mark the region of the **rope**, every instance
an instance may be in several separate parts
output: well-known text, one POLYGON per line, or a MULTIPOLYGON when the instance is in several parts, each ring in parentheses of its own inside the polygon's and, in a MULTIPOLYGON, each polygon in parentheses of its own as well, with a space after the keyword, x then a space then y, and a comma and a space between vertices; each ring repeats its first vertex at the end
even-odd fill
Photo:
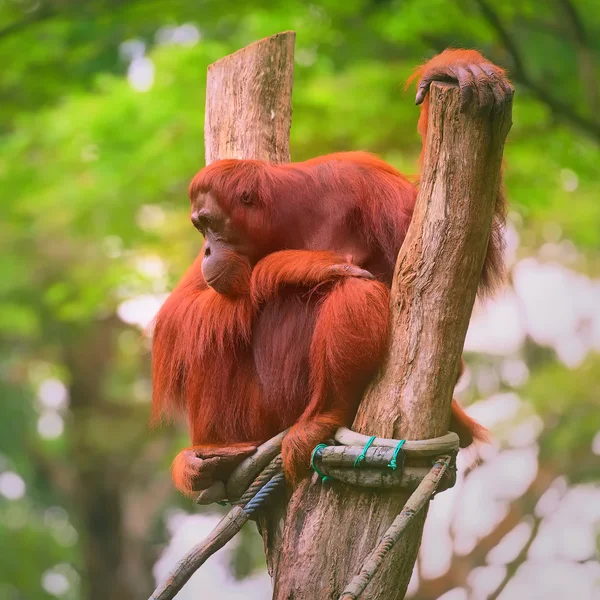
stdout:
POLYGON ((404 446, 406 440, 400 440, 395 448, 394 453, 392 458, 387 466, 395 471, 397 467, 397 458, 399 454, 402 456, 401 465, 402 469, 404 462, 404 458, 403 454, 400 454, 403 446, 404 446))
POLYGON ((232 504, 243 507, 256 496, 259 490, 275 475, 281 472, 282 459, 281 455, 277 455, 261 472, 251 484, 241 497, 232 504))
POLYGON ((260 473, 233 507, 230 512, 225 515, 205 540, 193 547, 176 566, 166 579, 154 592, 149 600, 172 600, 197 570, 203 565, 205 561, 235 536, 249 519, 265 505, 273 491, 286 481, 281 469, 281 455, 277 455, 260 473))
POLYGON ((311 466, 323 483, 328 481, 332 478, 329 476, 324 474, 319 468, 316 463, 315 459, 321 455, 323 449, 328 447, 328 445, 323 443, 317 445, 314 449, 311 455, 311 466))
POLYGON ((377 436, 371 436, 365 445, 360 455, 355 459, 354 464, 354 468, 359 468, 361 463, 365 460, 366 454, 366 453, 369 448, 373 443, 376 437, 377 436))
POLYGON ((244 510, 249 516, 253 516, 255 512, 256 512, 262 508, 272 491, 285 481, 285 477, 283 473, 278 473, 268 482, 265 485, 256 495, 256 496, 249 501, 244 508, 244 510))
MULTIPOLYGON (((274 491, 285 483, 285 477, 282 471, 282 461, 281 454, 277 454, 260 472, 239 499, 233 503, 233 507, 221 520, 205 540, 198 544, 181 560, 168 577, 154 592, 149 600, 172 600, 194 573, 207 559, 236 535, 247 521, 263 508, 274 491)), ((384 559, 407 528, 414 517, 435 494, 441 480, 445 474, 454 475, 455 450, 448 450, 453 454, 437 458, 433 466, 409 498, 404 507, 364 563, 360 571, 352 580, 338 600, 356 600, 378 571, 384 559)), ((386 466, 395 471, 398 467, 402 470, 404 462, 404 440, 399 440, 394 448, 391 460, 386 465, 381 460, 381 453, 377 450, 367 458, 367 452, 376 438, 372 435, 366 443, 352 464, 354 468, 360 468, 361 464, 365 463, 382 468, 386 466)), ((318 463, 327 444, 318 444, 311 454, 311 465, 320 478, 324 482, 332 478, 320 470, 318 463)), ((357 452, 360 446, 353 449, 346 445, 347 450, 357 452)), ((356 475, 368 474, 365 469, 356 475)), ((454 482, 450 476, 450 487, 454 482)), ((435 441, 444 439, 439 437, 435 441)))
POLYGON ((357 600, 378 571, 387 555, 400 538, 414 518, 422 509, 435 491, 450 464, 450 457, 443 457, 436 461, 429 473, 421 482, 417 488, 410 496, 402 510, 364 562, 362 567, 358 574, 354 576, 349 584, 342 593, 339 600, 357 600))

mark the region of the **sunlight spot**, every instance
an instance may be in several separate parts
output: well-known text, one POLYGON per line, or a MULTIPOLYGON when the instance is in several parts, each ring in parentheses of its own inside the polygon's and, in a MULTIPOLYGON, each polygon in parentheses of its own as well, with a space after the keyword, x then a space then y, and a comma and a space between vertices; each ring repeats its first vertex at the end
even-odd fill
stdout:
POLYGON ((562 240, 560 243, 561 253, 561 257, 564 262, 572 263, 576 262, 580 258, 580 254, 577 248, 574 243, 570 240, 562 240))
POLYGON ((437 600, 467 600, 468 596, 466 590, 463 588, 454 588, 439 596, 437 600))
POLYGON ((406 593, 406 597, 409 598, 413 596, 417 593, 420 584, 419 580, 417 563, 415 563, 407 589, 406 593))
POLYGON ((166 45, 172 43, 177 27, 172 25, 166 25, 158 29, 155 35, 155 40, 158 45, 166 45))
POLYGON ((537 600, 541 599, 552 600, 568 598, 575 600, 597 600, 598 596, 594 593, 598 588, 598 583, 600 579, 600 565, 595 561, 580 565, 563 561, 528 561, 521 564, 498 600, 537 600))
POLYGON ((573 170, 564 168, 560 172, 560 177, 563 190, 567 192, 572 192, 578 189, 579 183, 579 179, 577 174, 573 170))
POLYGON ((518 250, 520 243, 520 237, 516 228, 511 221, 508 221, 504 229, 505 240, 504 257, 506 268, 509 268, 516 263, 518 250))
POLYGON ((525 384, 529 377, 529 370, 525 361, 518 359, 507 359, 502 362, 501 369, 501 379, 507 384, 512 387, 518 387, 525 384))
POLYGON ((539 256, 545 261, 560 260, 562 253, 562 248, 560 244, 552 243, 547 243, 543 244, 539 250, 539 256))
POLYGON ((41 582, 42 586, 47 593, 53 596, 63 596, 69 591, 70 587, 69 581, 65 575, 59 572, 52 570, 48 570, 42 576, 42 580, 41 582))
POLYGON ((6 471, 0 474, 0 494, 10 500, 17 500, 24 497, 26 490, 25 480, 16 473, 12 471, 6 471))
POLYGON ((572 338, 568 340, 565 340, 555 348, 557 353, 558 357, 564 365, 572 369, 579 367, 583 362, 589 350, 588 346, 580 339, 572 338))
POLYGON ((504 450, 491 457, 471 472, 469 476, 465 479, 460 503, 456 505, 452 523, 452 529, 454 537, 454 547, 457 554, 465 555, 472 551, 478 539, 489 534, 507 514, 511 502, 525 492, 537 474, 537 447, 531 447, 522 449, 504 450))
POLYGON ((554 513, 558 509, 559 505, 567 490, 567 483, 565 477, 559 477, 552 482, 552 483, 539 499, 534 510, 535 515, 539 517, 547 517, 554 513))
POLYGON ((146 92, 150 90, 154 83, 155 73, 155 69, 153 61, 146 57, 136 57, 131 62, 128 69, 127 77, 132 88, 139 92, 146 92))
MULTIPOLYGON (((232 552, 241 541, 239 536, 208 559, 203 568, 194 573, 189 581, 177 595, 177 600, 196 600, 200 598, 219 598, 219 600, 260 600, 271 596, 271 580, 265 568, 241 580, 235 580, 231 573, 232 552)), ((154 566, 153 573, 156 581, 163 581, 178 562, 198 541, 205 538, 220 520, 220 516, 215 514, 201 514, 191 515, 178 511, 174 511, 166 518, 170 539, 164 551, 154 566)), ((259 535, 256 531, 252 535, 259 535)))
POLYGON ((505 565, 516 559, 519 553, 523 548, 531 536, 532 528, 532 522, 522 521, 503 537, 499 543, 488 554, 486 560, 490 565, 505 565))
MULTIPOLYGON (((442 529, 440 526, 440 519, 433 518, 430 512, 425 523, 424 532, 420 552, 421 570, 421 574, 424 579, 433 579, 444 575, 450 567, 452 556, 452 541, 447 528, 442 529)), ((431 505, 431 509, 433 509, 438 499, 444 497, 441 495, 436 498, 436 502, 431 505)))
POLYGON ((520 261, 513 270, 513 278, 515 290, 521 301, 527 330, 536 343, 554 348, 559 358, 567 367, 574 368, 579 366, 594 345, 596 328, 600 328, 600 318, 596 308, 598 299, 597 282, 593 282, 587 277, 569 269, 556 262, 542 263, 532 257, 520 261))
POLYGON ((502 565, 493 566, 482 566, 473 568, 467 576, 467 581, 472 591, 472 598, 486 598, 496 590, 503 580, 505 576, 506 570, 502 565))
POLYGON ((44 514, 44 521, 47 527, 61 527, 68 523, 68 514, 64 508, 57 506, 52 506, 47 509, 44 514))
POLYGON ((122 321, 131 325, 135 325, 143 329, 149 325, 156 315, 167 296, 168 295, 164 294, 159 296, 147 295, 143 295, 132 298, 123 302, 118 306, 117 313, 119 317, 122 321))
POLYGON ((41 437, 49 440, 58 438, 64 433, 64 420, 59 414, 53 411, 48 411, 43 413, 38 420, 37 427, 38 432, 41 437))
POLYGON ((52 531, 52 535, 59 544, 65 547, 72 547, 78 542, 78 534, 75 528, 69 522, 68 513, 62 507, 54 506, 47 509, 44 514, 44 523, 52 531))
POLYGON ((140 58, 144 56, 146 45, 142 40, 136 39, 130 39, 132 40, 127 40, 121 43, 119 47, 119 54, 121 59, 127 62, 130 62, 137 58, 140 58))
POLYGON ((295 62, 300 65, 306 67, 310 67, 316 62, 317 58, 317 53, 315 49, 301 48, 296 51, 295 58, 295 62))
POLYGON ((507 289, 492 300, 477 305, 470 322, 464 346, 466 352, 476 352, 497 355, 506 355, 513 354, 518 351, 524 342, 526 333, 521 311, 517 296, 511 291, 507 289))
POLYGON ((160 257, 148 255, 150 256, 143 256, 136 258, 136 268, 141 274, 147 277, 156 279, 164 277, 166 271, 164 262, 160 257))
POLYGON ((117 258, 122 255, 123 243, 122 239, 118 236, 112 235, 110 236, 106 236, 102 241, 102 246, 104 252, 108 258, 117 258))
POLYGON ((87 163, 96 161, 99 157, 99 150, 97 145, 93 144, 88 144, 82 148, 81 153, 81 161, 87 163))
POLYGON ((575 524, 569 521, 569 525, 567 522, 562 530, 562 541, 560 555, 567 560, 574 562, 581 562, 594 558, 596 547, 596 542, 594 533, 589 526, 582 524, 575 524))
POLYGON ((156 44, 163 45, 174 44, 186 46, 192 46, 199 42, 201 38, 201 34, 199 29, 193 24, 187 23, 180 26, 172 26, 172 25, 160 27, 155 36, 156 44))
POLYGON ((133 398, 136 402, 145 403, 150 401, 152 394, 152 387, 151 382, 147 379, 137 379, 134 383, 132 387, 133 394, 133 398))
POLYGON ((518 448, 528 447, 535 443, 544 428, 543 420, 537 415, 532 415, 511 428, 507 442, 513 447, 518 448))
POLYGON ((522 401, 518 395, 514 393, 499 393, 472 404, 466 409, 469 416, 480 422, 487 428, 493 428, 496 424, 514 419, 522 405, 522 401))
POLYGON ((144 204, 139 209, 136 216, 136 221, 139 227, 146 231, 150 231, 158 229, 164 222, 166 217, 164 210, 160 206, 148 204, 144 204))
POLYGON ((490 366, 481 366, 475 373, 475 380, 477 389, 480 394, 484 396, 498 392, 500 385, 500 378, 496 369, 490 366))
POLYGON ((173 36, 173 43, 185 46, 194 46, 201 38, 201 34, 198 28, 193 24, 187 23, 175 28, 173 36))
POLYGON ((58 410, 66 408, 68 403, 68 390, 63 382, 55 378, 46 378, 41 384, 38 389, 37 398, 44 407, 58 410))
POLYGON ((58 544, 64 547, 72 547, 76 545, 79 539, 78 531, 69 523, 64 526, 53 530, 53 535, 58 544))

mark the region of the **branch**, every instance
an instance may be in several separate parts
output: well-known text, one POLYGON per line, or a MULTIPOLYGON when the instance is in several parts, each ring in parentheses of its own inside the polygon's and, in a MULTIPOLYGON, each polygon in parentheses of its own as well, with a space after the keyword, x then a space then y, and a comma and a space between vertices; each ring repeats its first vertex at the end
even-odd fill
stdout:
POLYGON ((574 5, 568 0, 558 0, 558 2, 562 7, 566 17, 567 17, 575 39, 583 45, 587 45, 587 37, 584 26, 574 5))
POLYGON ((488 553, 500 543, 502 539, 520 523, 524 517, 532 513, 539 499, 551 485, 556 477, 556 471, 545 469, 540 466, 537 475, 525 493, 520 497, 510 502, 507 513, 488 534, 479 539, 474 549, 467 555, 453 554, 450 566, 446 573, 438 577, 430 579, 419 578, 418 596, 420 600, 435 600, 450 589, 467 586, 467 576, 475 568, 485 565, 488 553))
POLYGON ((241 507, 235 506, 226 514, 208 536, 188 552, 180 561, 164 582, 158 586, 149 600, 172 600, 193 575, 215 552, 221 548, 237 534, 250 517, 241 507))
POLYGON ((530 535, 526 543, 516 557, 506 565, 506 571, 505 576, 502 581, 493 593, 488 596, 488 600, 497 600, 500 595, 504 590, 515 574, 519 566, 526 560, 529 550, 536 538, 543 518, 535 517, 534 515, 532 528, 530 535))
POLYGON ((0 40, 22 31, 33 25, 34 25, 49 19, 57 15, 57 11, 48 5, 44 5, 24 18, 14 22, 0 29, 0 40))
POLYGON ((585 28, 574 4, 569 0, 557 0, 563 9, 570 32, 576 46, 579 71, 582 84, 587 93, 589 107, 593 113, 597 113, 600 102, 600 95, 598 87, 598 80, 596 76, 596 68, 594 56, 585 28))
POLYGON ((600 120, 585 116, 578 112, 576 108, 557 97, 548 90, 532 79, 526 67, 517 43, 508 30, 502 23, 497 13, 485 0, 474 0, 479 7, 483 16, 496 32, 513 62, 513 68, 510 73, 514 80, 530 90, 537 99, 545 104, 555 113, 579 128, 585 133, 600 142, 600 120))

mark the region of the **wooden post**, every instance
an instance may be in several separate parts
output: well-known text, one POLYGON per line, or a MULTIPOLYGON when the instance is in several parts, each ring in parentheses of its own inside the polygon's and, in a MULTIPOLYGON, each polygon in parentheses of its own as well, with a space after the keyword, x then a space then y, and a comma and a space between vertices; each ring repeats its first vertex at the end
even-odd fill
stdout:
MULTIPOLYGON (((490 115, 460 112, 458 90, 452 85, 432 84, 428 137, 419 195, 412 223, 396 264, 391 301, 392 343, 388 362, 360 405, 353 428, 362 433, 395 438, 420 439, 439 436, 447 432, 451 397, 487 245, 496 197, 504 141, 511 124, 511 103, 490 115)), ((335 482, 324 485, 312 477, 279 502, 272 503, 260 523, 276 600, 336 600, 408 498, 399 492, 361 490, 335 482)), ((209 70, 205 131, 207 162, 224 157, 263 158, 276 162, 288 161, 294 33, 288 32, 256 43, 216 63, 209 70)), ((425 514, 418 517, 360 598, 394 600, 404 597, 418 551, 425 514)))
POLYGON ((260 159, 276 162, 290 162, 289 141, 291 122, 295 32, 288 31, 256 42, 208 66, 205 126, 205 152, 207 164, 219 159, 230 158, 245 158, 260 159))

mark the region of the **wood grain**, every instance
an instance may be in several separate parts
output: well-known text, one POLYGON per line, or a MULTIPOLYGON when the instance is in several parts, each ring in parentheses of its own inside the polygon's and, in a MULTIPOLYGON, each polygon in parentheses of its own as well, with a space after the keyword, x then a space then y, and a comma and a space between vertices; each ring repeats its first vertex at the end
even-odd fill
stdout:
POLYGON ((206 165, 218 159, 231 158, 250 158, 267 160, 273 162, 290 162, 289 139, 292 114, 292 89, 293 85, 295 32, 288 31, 258 41, 210 65, 208 69, 205 123, 205 143, 206 165))

